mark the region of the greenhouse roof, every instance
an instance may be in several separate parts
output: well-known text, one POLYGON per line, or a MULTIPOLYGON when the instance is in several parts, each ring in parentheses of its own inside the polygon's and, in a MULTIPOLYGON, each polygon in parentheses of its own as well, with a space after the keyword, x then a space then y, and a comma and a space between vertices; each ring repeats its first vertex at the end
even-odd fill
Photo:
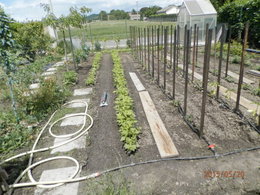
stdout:
POLYGON ((187 9, 190 15, 196 15, 217 14, 217 13, 215 9, 209 0, 184 0, 183 3, 183 4, 187 9))

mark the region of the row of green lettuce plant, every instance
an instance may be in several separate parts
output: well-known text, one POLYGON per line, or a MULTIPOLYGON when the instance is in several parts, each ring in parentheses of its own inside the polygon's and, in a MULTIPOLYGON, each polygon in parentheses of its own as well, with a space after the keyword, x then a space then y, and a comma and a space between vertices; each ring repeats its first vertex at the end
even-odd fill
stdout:
POLYGON ((129 152, 133 152, 137 150, 138 146, 138 136, 140 132, 140 128, 138 127, 137 126, 137 122, 135 114, 133 110, 133 99, 130 97, 128 88, 127 87, 127 82, 124 75, 124 71, 122 65, 121 60, 119 56, 118 51, 113 51, 112 53, 112 57, 114 65, 113 70, 113 78, 116 90, 115 91, 116 96, 115 103, 115 107, 117 118, 117 122, 119 126, 119 130, 121 135, 121 141, 124 142, 124 148, 129 152))
POLYGON ((102 54, 101 52, 97 52, 95 55, 91 69, 89 73, 88 77, 85 82, 87 86, 92 85, 94 85, 96 81, 96 79, 97 71, 99 70, 101 62, 102 54))

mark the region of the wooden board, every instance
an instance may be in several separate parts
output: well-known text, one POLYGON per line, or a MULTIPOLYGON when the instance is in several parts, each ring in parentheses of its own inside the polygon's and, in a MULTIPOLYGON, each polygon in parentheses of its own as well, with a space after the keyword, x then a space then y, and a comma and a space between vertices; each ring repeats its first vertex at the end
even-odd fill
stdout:
MULTIPOLYGON (((241 96, 240 99, 240 105, 244 107, 249 111, 257 111, 257 114, 260 115, 260 107, 256 107, 258 106, 253 102, 241 96)), ((230 93, 230 97, 232 100, 236 102, 237 98, 237 94, 233 92, 229 91, 228 93, 230 93)), ((220 86, 220 92, 222 95, 226 95, 228 90, 228 89, 222 86, 220 86)), ((198 74, 199 73, 194 72, 194 77, 199 80, 202 81, 203 79, 202 75, 198 74)), ((249 84, 249 81, 254 83, 255 82, 248 80, 250 79, 243 78, 243 79, 245 83, 246 79, 249 84)), ((178 67, 182 69, 183 69, 183 65, 181 64, 179 64, 178 67)), ((189 71, 190 75, 192 72, 192 71, 190 68, 189 71)), ((235 76, 235 73, 233 73, 233 76, 235 76)), ((170 57, 168 57, 166 58, 170 59, 170 57)), ((230 71, 228 72, 232 74, 230 71)), ((256 73, 255 71, 254 73, 256 73)), ((210 90, 210 87, 209 88, 210 90)))
POLYGON ((136 73, 130 72, 129 73, 131 78, 138 92, 146 90, 145 89, 145 88, 137 76, 136 73))
MULTIPOLYGON (((228 70, 228 75, 231 76, 231 77, 237 79, 235 80, 239 80, 239 75, 233 72, 229 71, 228 70)), ((255 82, 251 80, 244 77, 243 79, 243 83, 249 84, 253 84, 255 82)))
POLYGON ((160 154, 161 158, 165 158, 172 157, 179 155, 179 154, 171 138, 168 133, 166 128, 159 115, 151 98, 148 92, 146 91, 141 91, 143 92, 139 92, 140 97, 146 116, 151 130, 158 149, 160 154))
MULTIPOLYGON (((240 105, 241 105, 247 109, 247 110, 252 112, 253 111, 257 111, 258 116, 260 113, 260 107, 257 107, 257 105, 251 101, 241 96, 240 97, 240 105)), ((230 98, 234 101, 236 102, 237 100, 237 94, 231 91, 228 92, 230 94, 230 98)), ((220 93, 224 95, 227 94, 227 93, 228 89, 222 86, 220 86, 220 93)))

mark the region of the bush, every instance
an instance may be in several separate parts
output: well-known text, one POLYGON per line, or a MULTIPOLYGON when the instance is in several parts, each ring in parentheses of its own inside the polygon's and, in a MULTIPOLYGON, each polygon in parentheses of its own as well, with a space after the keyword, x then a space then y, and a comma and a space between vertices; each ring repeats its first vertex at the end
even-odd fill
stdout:
MULTIPOLYGON (((260 46, 260 26, 259 19, 260 15, 259 13, 260 5, 260 1, 258 0, 238 0, 230 2, 228 0, 220 9, 218 13, 218 21, 224 23, 228 22, 231 26, 232 30, 232 38, 237 38, 238 32, 242 32, 243 30, 244 25, 248 20, 250 24, 249 33, 250 40, 249 38, 249 45, 252 47, 259 48, 260 46)), ((239 36, 238 39, 240 38, 239 36)))
MULTIPOLYGON (((57 46, 56 50, 58 54, 60 54, 64 55, 65 54, 64 45, 64 41, 59 41, 57 45, 57 46)), ((71 45, 69 41, 65 41, 67 54, 72 52, 71 45)))
POLYGON ((126 43, 127 43, 128 48, 131 48, 132 44, 132 41, 128 39, 126 43))
POLYGON ((31 94, 29 96, 25 96, 22 91, 18 94, 18 101, 20 105, 22 110, 25 114, 34 116, 38 120, 39 120, 47 114, 47 113, 56 109, 62 104, 64 103, 66 99, 69 95, 69 92, 65 89, 63 89, 57 85, 55 80, 51 79, 49 79, 42 82, 40 88, 33 93, 29 93, 31 94))
POLYGON ((63 84, 66 85, 72 85, 76 84, 78 79, 77 77, 77 73, 74 71, 67 71, 69 72, 65 72, 63 76, 63 84))
POLYGON ((101 51, 101 46, 100 42, 96 41, 94 45, 95 45, 95 51, 101 51))

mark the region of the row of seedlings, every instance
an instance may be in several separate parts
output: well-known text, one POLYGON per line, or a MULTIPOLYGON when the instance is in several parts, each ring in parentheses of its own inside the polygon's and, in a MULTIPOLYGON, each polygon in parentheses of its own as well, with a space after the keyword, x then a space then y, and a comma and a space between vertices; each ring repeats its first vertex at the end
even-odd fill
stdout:
POLYGON ((119 130, 121 135, 121 140, 124 144, 124 149, 130 153, 136 151, 138 147, 138 136, 140 132, 140 128, 138 127, 137 126, 137 122, 135 114, 133 110, 133 101, 129 94, 129 91, 127 87, 127 83, 121 61, 118 51, 113 51, 112 53, 112 57, 114 65, 113 70, 113 79, 116 90, 115 91, 116 96, 115 103, 115 107, 117 119, 117 122, 119 126, 119 130))

